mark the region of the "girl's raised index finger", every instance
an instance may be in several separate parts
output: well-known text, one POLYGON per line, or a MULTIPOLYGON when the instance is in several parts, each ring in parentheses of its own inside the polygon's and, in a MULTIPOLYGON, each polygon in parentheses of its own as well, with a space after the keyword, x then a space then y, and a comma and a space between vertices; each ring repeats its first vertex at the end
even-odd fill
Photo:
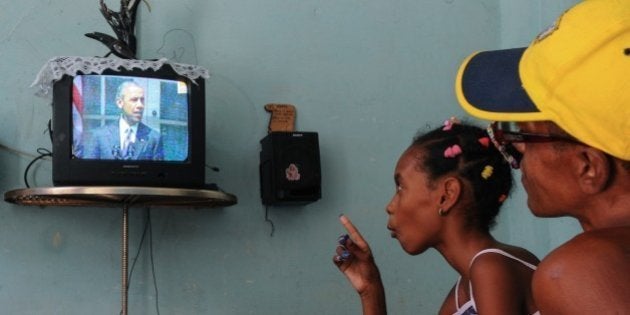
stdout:
POLYGON ((360 248, 365 249, 367 248, 367 244, 360 233, 357 229, 348 218, 344 215, 339 215, 339 219, 341 223, 348 232, 350 237, 354 243, 360 247, 360 248))

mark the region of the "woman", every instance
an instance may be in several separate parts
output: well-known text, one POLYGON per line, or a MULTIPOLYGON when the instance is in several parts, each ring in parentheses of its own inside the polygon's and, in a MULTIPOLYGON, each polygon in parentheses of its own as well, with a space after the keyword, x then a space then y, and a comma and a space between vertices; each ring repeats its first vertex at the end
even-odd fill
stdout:
MULTIPOLYGON (((539 259, 527 250, 499 242, 489 233, 500 207, 511 190, 513 181, 510 168, 483 129, 463 124, 451 119, 442 127, 416 137, 410 146, 401 156, 396 166, 394 177, 397 190, 386 209, 389 216, 387 227, 407 254, 418 255, 430 248, 435 248, 461 276, 443 302, 439 314, 532 314, 537 311, 532 298, 530 282, 539 259)), ((369 246, 347 217, 341 215, 340 220, 349 233, 340 237, 337 253, 333 258, 334 263, 345 275, 360 295, 364 314, 386 314, 385 294, 378 268, 375 263, 369 246)))

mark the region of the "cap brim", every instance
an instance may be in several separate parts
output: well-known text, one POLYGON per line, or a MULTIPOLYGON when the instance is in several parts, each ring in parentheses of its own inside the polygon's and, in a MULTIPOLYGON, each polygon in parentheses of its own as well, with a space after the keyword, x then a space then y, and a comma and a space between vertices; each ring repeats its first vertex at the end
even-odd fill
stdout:
POLYGON ((516 121, 539 120, 541 113, 524 90, 519 74, 519 62, 526 48, 511 49, 479 52, 468 57, 459 68, 456 81, 456 92, 459 103, 468 113, 479 118, 494 121, 516 121))

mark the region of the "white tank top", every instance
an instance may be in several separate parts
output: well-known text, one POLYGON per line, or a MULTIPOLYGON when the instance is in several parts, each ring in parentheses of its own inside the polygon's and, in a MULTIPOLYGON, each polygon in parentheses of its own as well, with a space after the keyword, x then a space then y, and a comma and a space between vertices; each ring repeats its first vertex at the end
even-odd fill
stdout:
MULTIPOLYGON (((457 281, 455 290, 455 294, 456 312, 452 315, 474 315, 478 314, 476 308, 471 282, 469 281, 470 300, 465 303, 460 307, 458 296, 458 292, 461 279, 461 275, 457 281)), ((477 253, 472 259, 469 265, 469 269, 471 267, 477 257, 483 254, 488 253, 496 253, 512 259, 517 261, 528 267, 533 270, 537 270, 536 266, 512 255, 502 250, 493 248, 488 248, 490 249, 485 249, 477 253)), ((537 312, 532 315, 539 315, 539 312, 537 312)))

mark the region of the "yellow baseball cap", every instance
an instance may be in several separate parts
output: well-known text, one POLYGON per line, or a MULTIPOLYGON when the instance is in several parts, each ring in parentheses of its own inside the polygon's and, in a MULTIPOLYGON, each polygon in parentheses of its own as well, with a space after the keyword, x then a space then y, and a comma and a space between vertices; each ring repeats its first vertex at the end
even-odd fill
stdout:
POLYGON ((553 25, 538 35, 528 47, 474 53, 465 60, 458 71, 455 88, 459 103, 469 114, 484 119, 496 121, 552 121, 574 137, 587 144, 623 160, 630 160, 630 0, 584 0, 561 15, 553 25))

